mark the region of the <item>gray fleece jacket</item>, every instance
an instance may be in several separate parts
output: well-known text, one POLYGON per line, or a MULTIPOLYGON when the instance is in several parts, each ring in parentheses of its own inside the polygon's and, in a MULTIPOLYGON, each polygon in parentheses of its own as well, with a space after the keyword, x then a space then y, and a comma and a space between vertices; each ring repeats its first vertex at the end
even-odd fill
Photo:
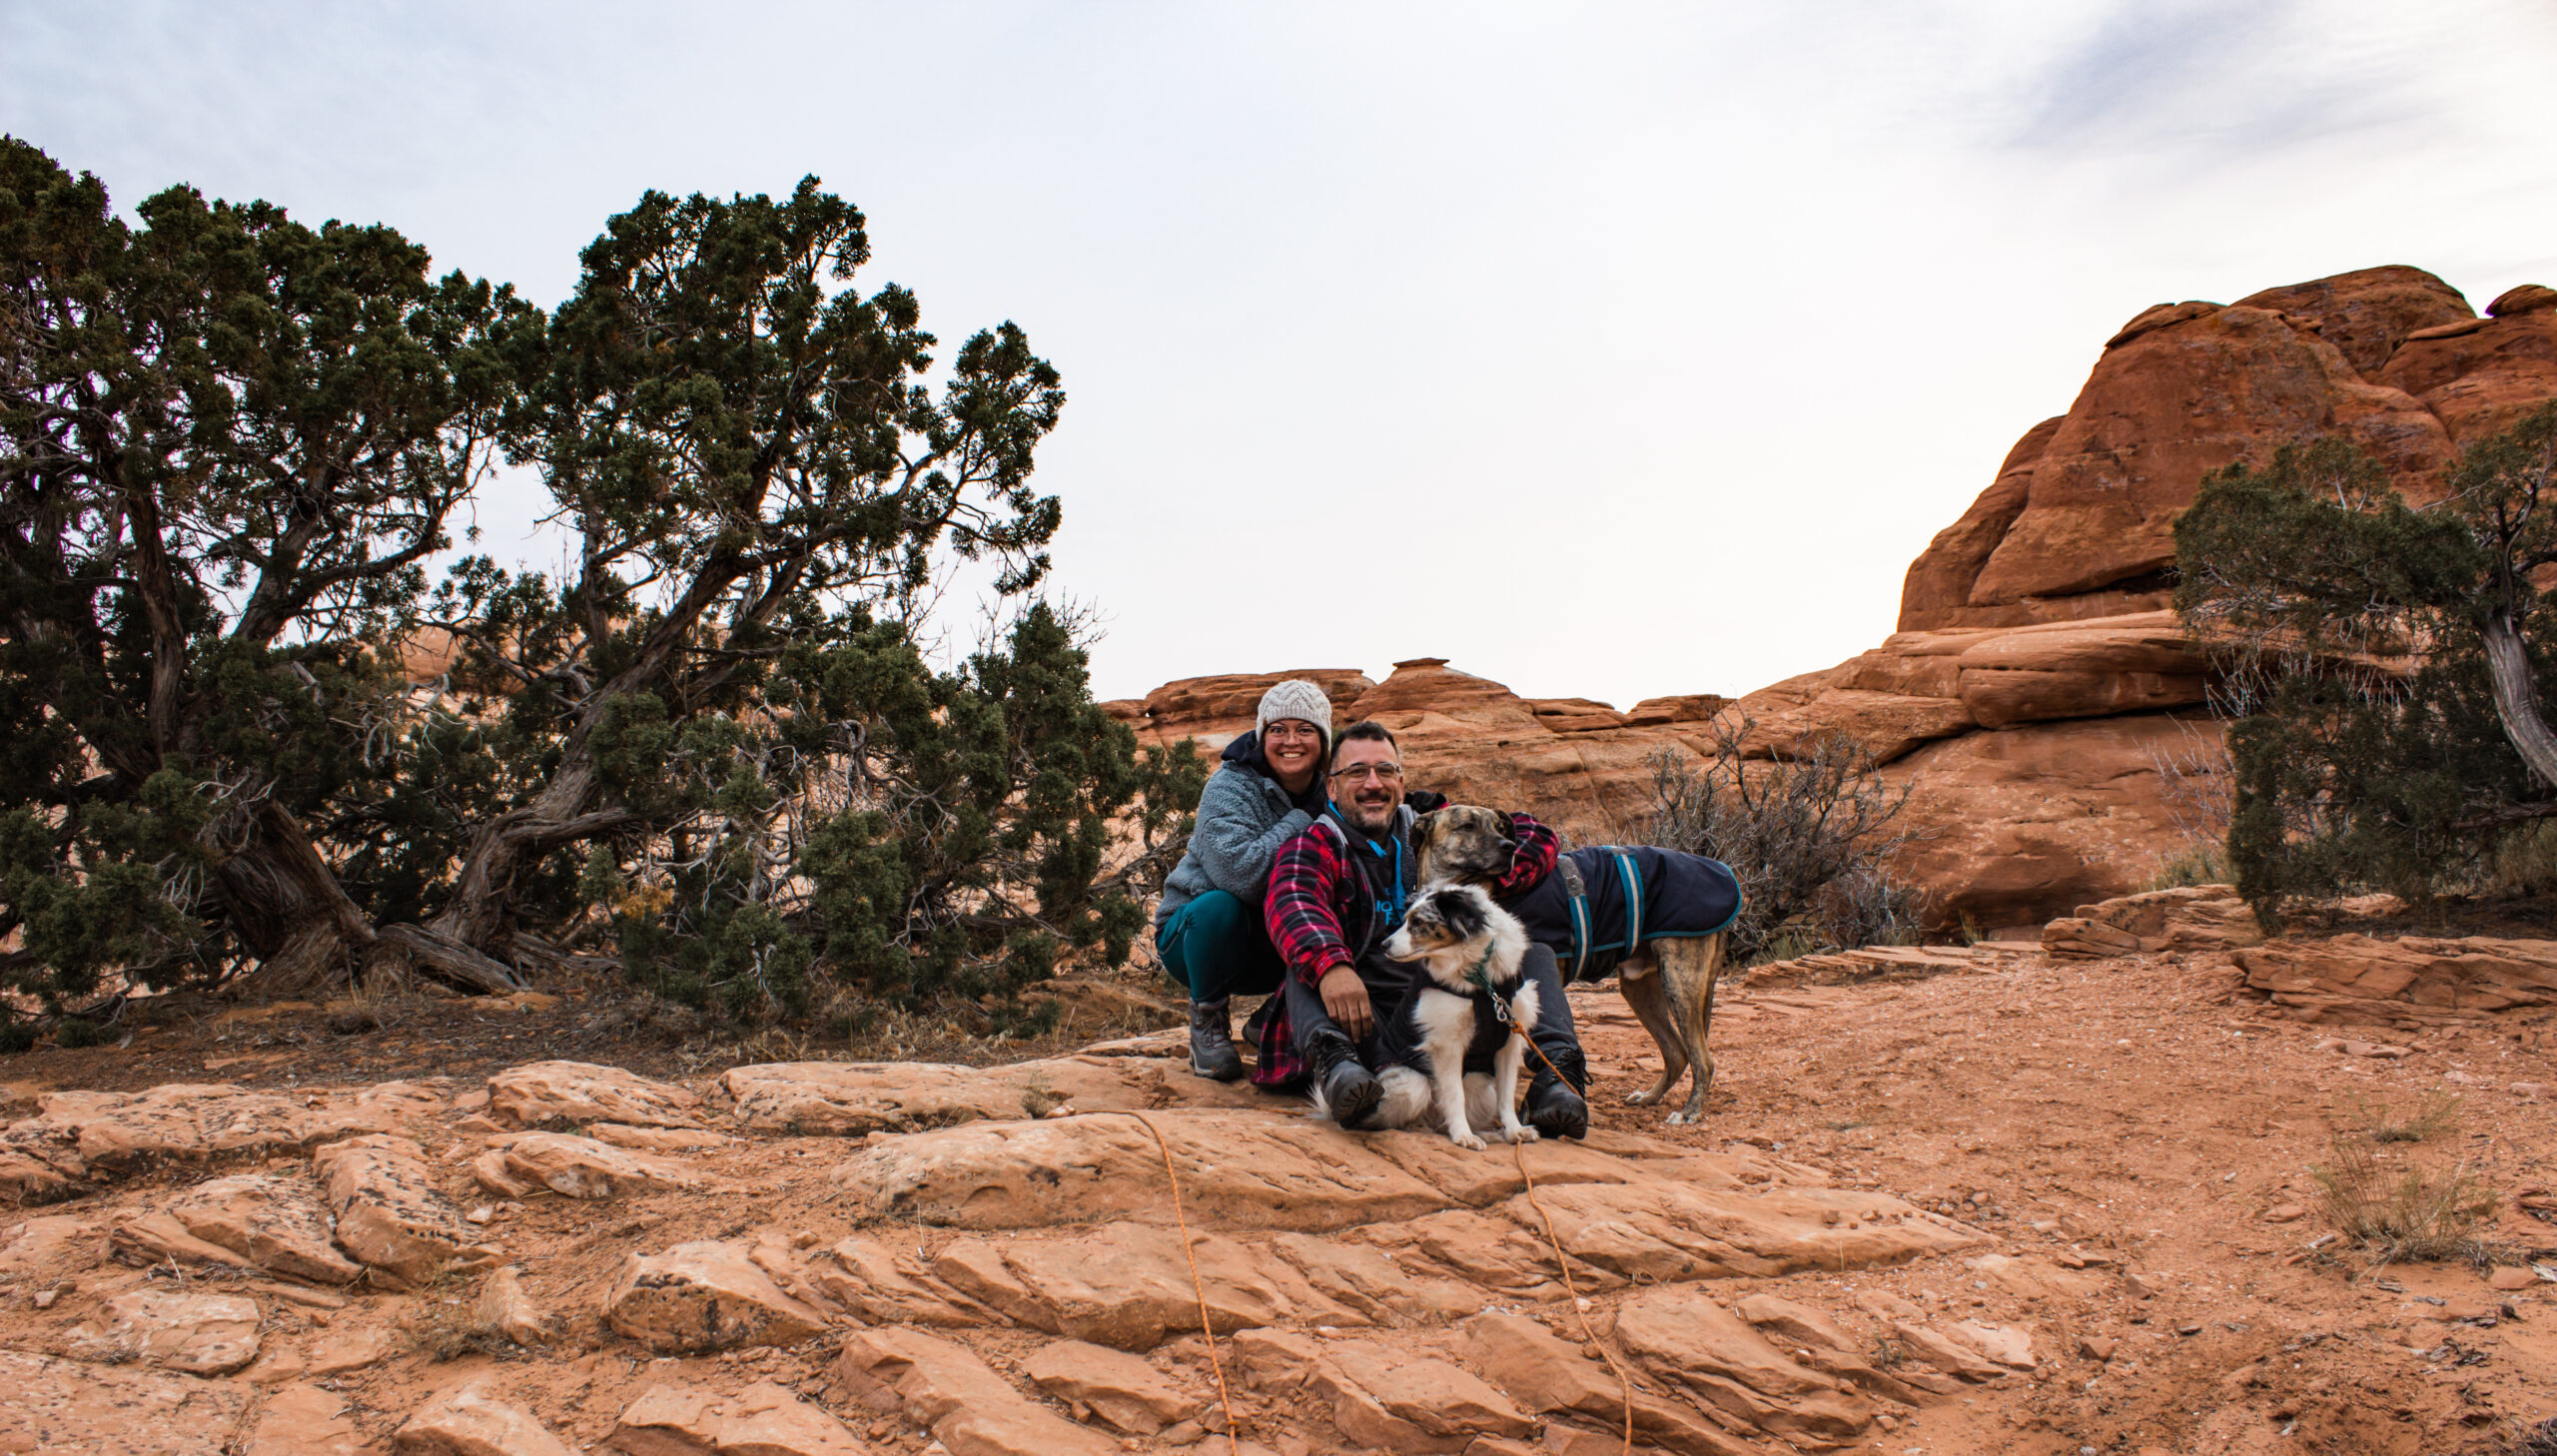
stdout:
MULTIPOLYGON (((1312 815, 1291 798, 1269 772, 1255 734, 1245 734, 1226 747, 1220 767, 1204 789, 1189 847, 1165 884, 1155 920, 1158 932, 1182 906, 1211 890, 1224 890, 1258 909, 1266 893, 1269 875, 1280 846, 1312 825, 1312 815)), ((1317 777, 1305 800, 1319 807, 1323 782, 1317 777)))

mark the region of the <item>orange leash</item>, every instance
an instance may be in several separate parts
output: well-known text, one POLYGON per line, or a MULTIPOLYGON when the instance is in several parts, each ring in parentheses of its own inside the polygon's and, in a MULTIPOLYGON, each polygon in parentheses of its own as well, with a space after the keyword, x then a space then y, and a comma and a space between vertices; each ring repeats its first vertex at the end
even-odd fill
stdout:
MULTIPOLYGON (((1199 1307, 1210 1359, 1227 1425, 1230 1456, 1240 1456, 1238 1426, 1217 1346, 1203 1279, 1197 1266, 1192 1237, 1187 1225, 1179 1180, 1168 1143, 1158 1127, 1143 1112, 1124 1110, 1147 1128, 1157 1142, 1171 1186, 1176 1216, 1199 1307)), ((1630 1429, 1630 1405, 1628 1411, 1628 1433, 1630 1429)))
MULTIPOLYGON (((1632 1385, 1628 1373, 1607 1346, 1598 1339, 1587 1318, 1585 1301, 1579 1296, 1567 1256, 1555 1232, 1550 1216, 1543 1208, 1523 1156, 1523 1144, 1510 1143, 1529 1203, 1535 1209, 1557 1260, 1576 1317, 1588 1345, 1596 1348, 1619 1379, 1623 1409, 1622 1454, 1630 1456, 1633 1449, 1633 1422, 1632 1385)), ((1512 1035, 1520 1039, 1562 1086, 1571 1086, 1530 1038, 1523 1027, 1514 1022, 1510 1024, 1512 1035)))

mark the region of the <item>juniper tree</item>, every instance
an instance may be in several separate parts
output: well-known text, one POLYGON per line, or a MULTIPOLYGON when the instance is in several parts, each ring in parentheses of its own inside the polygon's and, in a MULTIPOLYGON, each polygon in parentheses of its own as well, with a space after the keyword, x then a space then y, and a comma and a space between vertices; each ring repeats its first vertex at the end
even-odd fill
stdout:
POLYGON ((517 743, 544 765, 537 788, 499 804, 474 829, 433 932, 503 962, 516 959, 519 902, 557 851, 651 825, 613 763, 640 764, 626 738, 681 734, 696 718, 748 710, 788 647, 839 620, 847 604, 909 601, 932 580, 938 552, 996 561, 996 591, 1016 595, 1041 581, 1060 506, 1028 485, 1037 443, 1054 427, 1065 399, 1057 372, 1010 323, 968 339, 938 391, 925 384, 934 347, 912 295, 893 284, 865 297, 846 286, 869 255, 862 215, 806 179, 788 199, 645 196, 584 252, 581 284, 538 337, 518 340, 524 390, 506 425, 514 457, 535 465, 574 538, 574 566, 560 579, 510 577, 486 557, 462 564, 440 591, 430 618, 469 645, 464 670, 471 684, 501 697, 517 743))
POLYGON ((2270 923, 2282 897, 2380 887, 2419 897, 2469 873, 2517 826, 2557 814, 2557 742, 2540 709, 2551 682, 2552 601, 2538 583, 2557 562, 2557 499, 2548 489, 2557 458, 2557 405, 2465 450, 2447 475, 2448 497, 2424 508, 2408 506, 2378 464, 2338 438, 2281 448, 2261 467, 2237 463, 2209 476, 2176 526, 2179 613, 2209 647, 2221 678, 2236 785, 2228 848, 2240 889, 2270 923))
POLYGON ((941 366, 909 293, 848 287, 868 251, 859 213, 806 181, 787 200, 644 197, 587 250, 578 291, 551 316, 459 274, 429 280, 426 253, 388 228, 305 227, 269 205, 212 203, 181 187, 118 220, 102 187, 15 141, 0 143, 0 724, 17 750, 0 769, 0 975, 56 1005, 114 973, 151 985, 253 974, 275 992, 408 965, 481 989, 512 985, 563 936, 608 924, 636 975, 737 1014, 794 1014, 828 977, 901 998, 1010 997, 1070 950, 1117 962, 1141 924, 1137 901, 1177 852, 1202 772, 1189 753, 1148 756, 1093 703, 1073 623, 1035 603, 962 668, 932 669, 916 640, 923 607, 954 561, 985 560, 997 596, 1021 603, 1045 576, 1059 502, 1029 488, 1034 453, 1064 404, 1057 373, 1010 323, 973 336, 941 366), (497 452, 539 472, 576 544, 560 580, 467 556, 430 592, 423 571, 497 452), (405 683, 390 648, 430 627, 448 632, 460 655, 432 684, 405 683))
MULTIPOLYGON (((430 281, 426 252, 386 227, 303 226, 267 204, 221 205, 178 187, 143 202, 138 229, 115 217, 95 177, 73 177, 29 144, 0 139, 0 927, 20 937, 3 959, 12 984, 50 999, 83 992, 111 967, 154 985, 259 961, 291 971, 375 951, 373 918, 347 894, 314 834, 359 838, 381 787, 364 751, 381 732, 390 687, 365 644, 424 590, 424 561, 448 543, 447 522, 489 457, 504 389, 499 341, 526 313, 506 292, 456 274, 430 281)), ((462 957, 450 969, 464 977, 504 972, 462 957)))

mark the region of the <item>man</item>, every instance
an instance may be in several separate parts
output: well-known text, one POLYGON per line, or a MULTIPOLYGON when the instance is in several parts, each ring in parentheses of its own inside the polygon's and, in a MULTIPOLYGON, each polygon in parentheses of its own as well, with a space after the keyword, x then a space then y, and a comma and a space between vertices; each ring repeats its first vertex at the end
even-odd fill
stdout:
MULTIPOLYGON (((1356 1128, 1373 1112, 1382 1092, 1373 1072, 1377 1021, 1400 1011, 1417 971, 1381 952, 1416 888, 1408 837, 1416 810, 1438 807, 1444 796, 1407 792, 1397 746, 1388 730, 1370 719, 1343 730, 1334 746, 1327 775, 1330 805, 1312 826, 1281 845, 1270 876, 1264 922, 1287 969, 1276 1012, 1265 1021, 1255 1083, 1278 1088, 1311 1075, 1340 1125, 1356 1128)), ((1522 970, 1541 990, 1542 1011, 1530 1037, 1543 1058, 1532 1057, 1526 1120, 1545 1135, 1584 1136, 1587 1127, 1586 1075, 1554 957, 1546 947, 1530 945, 1522 970)), ((1495 898, 1511 897, 1538 882, 1555 864, 1558 843, 1552 831, 1526 815, 1511 815, 1516 848, 1510 870, 1492 890, 1495 898)))

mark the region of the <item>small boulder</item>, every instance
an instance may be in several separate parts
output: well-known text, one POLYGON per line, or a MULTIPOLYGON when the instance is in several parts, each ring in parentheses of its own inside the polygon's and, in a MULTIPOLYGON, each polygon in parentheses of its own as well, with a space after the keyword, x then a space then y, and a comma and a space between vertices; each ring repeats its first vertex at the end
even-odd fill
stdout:
POLYGON ((495 1330, 519 1347, 536 1348, 556 1342, 558 1335, 557 1321, 535 1303, 521 1285, 518 1269, 507 1265, 492 1272, 478 1295, 477 1318, 483 1326, 495 1330))
POLYGON ((393 1448, 398 1456, 572 1456, 571 1450, 531 1413, 511 1403, 491 1397, 473 1383, 442 1392, 419 1409, 395 1434, 393 1448))
POLYGON ((343 1397, 308 1384, 294 1383, 273 1392, 262 1409, 242 1451, 242 1456, 359 1456, 365 1445, 343 1397))
POLYGON ((821 1332, 827 1322, 824 1313, 784 1291, 742 1246, 717 1240, 680 1244, 659 1255, 631 1255, 605 1299, 605 1318, 614 1330, 662 1353, 698 1353, 745 1345, 789 1344, 821 1332))
POLYGON ((857 1401, 883 1413, 896 1414, 930 1429, 939 1442, 958 1456, 1119 1456, 1120 1442, 1072 1423, 1024 1395, 967 1348, 908 1328, 888 1326, 848 1334, 835 1372, 857 1401))
POLYGON ((2535 1271, 2525 1267, 2505 1266, 2493 1269, 2486 1280, 2492 1288, 2501 1291, 2517 1291, 2530 1288, 2541 1282, 2535 1271))
POLYGON ((1994 1362, 2012 1369, 2032 1370, 2039 1364, 2032 1352, 2030 1335, 2026 1330, 1965 1320, 1954 1325, 1951 1332, 1994 1362))
POLYGON ((1859 1348, 1855 1340, 1825 1315, 1807 1306, 1767 1294, 1755 1294, 1742 1299, 1735 1307, 1736 1312, 1753 1325, 1804 1345, 1820 1347, 1846 1353, 1856 1353, 1859 1348))
POLYGON ((780 1384, 765 1380, 733 1395, 653 1385, 622 1412, 605 1447, 629 1456, 863 1456, 867 1449, 837 1418, 780 1384))
POLYGON ((116 1296, 106 1305, 107 1322, 103 1328, 82 1324, 71 1331, 71 1352, 84 1359, 113 1363, 138 1361, 189 1374, 210 1376, 231 1374, 255 1361, 260 1345, 260 1314, 255 1301, 242 1297, 144 1288, 116 1296))
POLYGON ((0 1452, 77 1453, 81 1456, 223 1456, 250 1408, 250 1389, 236 1382, 167 1375, 128 1366, 103 1366, 0 1348, 0 1452))
POLYGON ((618 1068, 572 1062, 556 1061, 522 1065, 496 1074, 488 1080, 488 1110, 492 1116, 517 1126, 534 1127, 610 1122, 641 1127, 695 1127, 702 1124, 701 1099, 682 1088, 646 1079, 618 1068))
POLYGON ((536 1131, 511 1137, 475 1157, 472 1168, 479 1185, 504 1197, 521 1198, 539 1190, 582 1199, 607 1199, 648 1191, 701 1189, 711 1181, 697 1168, 673 1158, 613 1145, 591 1137, 536 1131))
POLYGON ((1182 1392, 1150 1364, 1136 1355, 1076 1340, 1058 1340, 1039 1348, 1024 1361, 1023 1371, 1046 1392, 1062 1401, 1083 1403, 1104 1423, 1130 1436, 1149 1436, 1196 1410, 1199 1402, 1182 1392))
POLYGON ((1995 1378, 2003 1372, 1999 1366, 1928 1326, 1905 1320, 1892 1324, 1893 1335, 1911 1355, 1945 1373, 1965 1380, 1984 1381, 1995 1378))
POLYGON ((450 1266, 492 1263, 496 1251, 471 1242, 457 1212, 437 1189, 435 1174, 418 1143, 396 1135, 368 1134, 325 1145, 314 1153, 314 1164, 324 1180, 326 1200, 337 1218, 336 1242, 350 1254, 372 1268, 412 1286, 429 1281, 450 1266))
POLYGON ((333 1243, 321 1202, 302 1179, 260 1174, 237 1174, 203 1182, 171 1202, 167 1211, 193 1236, 236 1253, 253 1266, 284 1277, 325 1284, 347 1284, 361 1275, 364 1267, 345 1257, 333 1243))

